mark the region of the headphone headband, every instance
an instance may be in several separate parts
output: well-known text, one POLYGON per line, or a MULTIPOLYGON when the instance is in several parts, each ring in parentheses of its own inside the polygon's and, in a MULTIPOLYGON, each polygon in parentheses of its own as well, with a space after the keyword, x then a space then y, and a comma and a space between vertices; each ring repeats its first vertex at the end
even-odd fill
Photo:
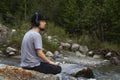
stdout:
POLYGON ((35 13, 36 17, 35 21, 37 25, 39 25, 38 20, 38 12, 35 13))

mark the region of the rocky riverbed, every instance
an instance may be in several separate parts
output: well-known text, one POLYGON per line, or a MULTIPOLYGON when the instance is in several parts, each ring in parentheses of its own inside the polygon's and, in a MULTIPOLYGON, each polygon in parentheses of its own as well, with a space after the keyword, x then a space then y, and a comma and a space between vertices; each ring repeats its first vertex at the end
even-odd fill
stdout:
MULTIPOLYGON (((107 80, 105 79, 114 80, 119 80, 120 77, 119 76, 120 57, 119 52, 117 52, 113 50, 108 49, 96 50, 89 50, 87 46, 81 46, 78 44, 69 45, 69 47, 68 48, 68 43, 64 43, 65 44, 64 46, 63 43, 61 44, 59 50, 53 51, 55 52, 47 51, 46 50, 45 55, 51 60, 52 60, 58 64, 62 67, 62 71, 61 73, 56 75, 52 75, 52 78, 51 75, 47 74, 40 73, 34 71, 30 71, 32 76, 33 74, 34 76, 35 77, 32 77, 28 76, 27 79, 26 78, 24 79, 24 76, 21 76, 22 72, 21 74, 18 74, 19 73, 18 71, 26 72, 26 70, 20 68, 19 66, 21 57, 20 58, 19 50, 16 49, 12 47, 7 47, 6 50, 2 51, 0 51, 1 52, 0 55, 1 56, 0 61, 1 64, 6 64, 8 65, 4 66, 2 66, 1 73, 1 80, 2 78, 6 78, 9 76, 7 75, 11 76, 12 80, 17 80, 17 78, 18 77, 22 77, 23 79, 21 80, 46 80, 50 77, 51 80, 79 80, 83 79, 84 80, 88 79, 107 80), (17 75, 16 73, 12 72, 14 69, 17 70, 17 75), (38 76, 42 75, 41 77, 35 76, 36 75, 34 74, 40 75, 38 76), (7 66, 8 70, 7 72, 6 70, 6 66, 7 66), (48 78, 44 78, 44 76, 48 76, 48 78), (18 76, 16 78, 12 75, 18 76), (118 68, 118 70, 117 70, 113 68, 118 68), (10 73, 6 74, 9 71, 10 73), (111 74, 115 73, 114 74, 114 75, 111 74), (5 70, 6 72, 4 72, 5 70), (35 74, 33 73, 35 72, 35 74)), ((9 80, 9 78, 7 79, 9 80)))
POLYGON ((21 69, 19 66, 21 57, 18 50, 12 47, 7 47, 4 51, 0 51, 0 64, 6 64, 5 66, 1 65, 1 71, 0 69, 1 75, 0 79, 2 79, 9 80, 11 77, 11 80, 19 80, 16 78, 19 78, 23 80, 60 80, 82 80, 80 79, 87 80, 118 80, 120 79, 119 74, 120 76, 120 68, 119 70, 120 64, 119 66, 120 62, 119 56, 120 58, 119 52, 117 52, 113 50, 108 49, 96 50, 90 50, 86 47, 88 46, 79 46, 75 44, 72 47, 68 48, 68 43, 67 46, 63 45, 65 46, 60 45, 60 49, 53 52, 50 51, 46 51, 45 54, 48 58, 52 60, 58 64, 62 67, 62 71, 61 73, 56 75, 46 74, 41 73, 34 71, 30 71, 30 74, 28 70, 21 69), (32 77, 27 75, 29 77, 20 76, 24 74, 20 72, 25 72, 25 73, 26 74, 32 75, 32 77), (13 72, 15 69, 16 73, 13 72), (78 50, 77 48, 78 46, 78 50), (8 72, 10 73, 7 73, 8 72), (36 74, 38 75, 35 75, 36 74), (18 77, 15 77, 16 76, 18 77), (48 77, 45 77, 46 76, 48 77))
MULTIPOLYGON (((35 77, 37 77, 39 78, 35 80, 49 80, 48 79, 48 78, 45 79, 44 76, 52 77, 50 78, 49 79, 50 80, 50 79, 53 80, 57 80, 55 79, 52 78, 59 78, 58 80, 60 79, 61 80, 82 80, 80 79, 85 80, 119 80, 120 78, 120 67, 119 69, 120 65, 114 65, 108 64, 104 65, 90 66, 89 65, 87 66, 88 65, 85 66, 81 64, 76 63, 72 64, 74 63, 66 63, 68 62, 59 64, 61 65, 63 70, 62 69, 62 73, 56 75, 46 74, 41 73, 33 71, 30 71, 33 75, 35 77), (43 75, 42 76, 41 78, 39 77, 38 77, 38 74, 39 76, 43 75), (37 74, 36 76, 34 75, 36 74, 37 74)), ((16 57, 3 57, 5 58, 1 57, 3 58, 0 57, 0 61, 1 65, 0 66, 2 67, 0 67, 2 74, 0 74, 2 76, 0 77, 2 80, 6 80, 2 78, 8 78, 6 77, 5 77, 5 73, 7 77, 7 75, 9 75, 13 76, 12 78, 22 77, 21 75, 20 77, 19 70, 21 73, 21 71, 25 72, 28 71, 28 75, 29 74, 29 70, 26 70, 20 68, 19 66, 20 62, 20 58, 16 57), (18 72, 14 75, 14 72, 10 72, 12 71, 15 70, 18 72), (7 65, 2 65, 2 64, 6 64, 7 65), (18 77, 14 77, 15 75, 18 77), (5 71, 7 72, 4 72, 5 71)), ((28 79, 24 79, 26 80, 30 80, 28 76, 28 79)), ((36 78, 30 78, 33 80, 36 78)), ((15 79, 13 80, 17 80, 19 79, 15 79)), ((25 78, 27 78, 26 76, 25 78)))
MULTIPOLYGON (((48 80, 48 78, 44 78, 44 76, 52 77, 51 78, 51 80, 81 80, 81 79, 84 80, 118 80, 120 79, 119 74, 120 76, 120 68, 119 70, 120 65, 119 64, 115 65, 110 63, 109 60, 107 60, 100 58, 95 58, 86 56, 82 56, 82 57, 76 55, 75 52, 65 51, 63 51, 62 55, 60 52, 59 55, 57 51, 54 52, 56 53, 53 53, 49 51, 50 52, 46 52, 46 56, 50 59, 58 63, 62 66, 62 73, 56 75, 52 75, 40 73, 38 74, 38 72, 32 71, 30 71, 35 77, 38 77, 36 80, 48 80), (39 76, 42 75, 42 77, 40 78, 37 76, 35 76, 34 72, 35 73, 39 76)), ((6 66, 7 66, 8 69, 9 67, 9 73, 11 69, 11 72, 13 68, 18 71, 23 71, 23 72, 27 70, 22 69, 19 67, 20 61, 20 55, 13 55, 11 56, 3 56, 5 57, 1 56, 0 59, 0 63, 3 64, 8 64, 6 65, 1 67, 5 69, 1 69, 5 71, 6 71, 6 66), (12 69, 11 67, 12 65, 12 69)), ((19 77, 21 77, 20 74, 15 74, 19 77)), ((28 79, 24 79, 26 80, 30 80, 29 77, 28 79)), ((1 76, 1 78, 6 78, 2 76, 1 76)), ((13 73, 12 71, 13 76, 12 74, 13 78, 14 78, 13 73)), ((33 80, 34 80, 34 78, 30 78, 33 80)), ((2 72, 5 73, 7 72, 2 72)), ((4 75, 5 77, 5 74, 4 75)))

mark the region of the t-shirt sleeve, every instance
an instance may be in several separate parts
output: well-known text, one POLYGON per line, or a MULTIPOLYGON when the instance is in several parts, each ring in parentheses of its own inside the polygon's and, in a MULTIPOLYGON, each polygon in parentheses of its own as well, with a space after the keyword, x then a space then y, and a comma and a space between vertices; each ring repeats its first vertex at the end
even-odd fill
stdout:
POLYGON ((35 49, 42 49, 42 39, 41 35, 40 35, 36 34, 38 35, 33 36, 33 41, 35 49))

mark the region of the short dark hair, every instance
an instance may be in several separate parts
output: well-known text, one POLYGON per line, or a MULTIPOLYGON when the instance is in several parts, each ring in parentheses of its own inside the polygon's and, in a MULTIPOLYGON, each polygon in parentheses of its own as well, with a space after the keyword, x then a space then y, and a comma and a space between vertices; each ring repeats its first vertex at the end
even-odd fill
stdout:
POLYGON ((36 12, 36 14, 35 12, 31 18, 31 26, 39 26, 39 21, 42 20, 48 20, 46 17, 41 15, 40 13, 36 12))

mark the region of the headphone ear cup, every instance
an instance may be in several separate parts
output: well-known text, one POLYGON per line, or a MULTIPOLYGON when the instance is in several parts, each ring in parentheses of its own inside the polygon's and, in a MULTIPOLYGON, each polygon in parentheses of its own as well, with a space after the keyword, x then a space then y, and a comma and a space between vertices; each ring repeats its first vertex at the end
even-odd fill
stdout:
POLYGON ((35 15, 36 15, 36 19, 35 20, 36 26, 39 26, 38 16, 38 12, 36 12, 35 15))

